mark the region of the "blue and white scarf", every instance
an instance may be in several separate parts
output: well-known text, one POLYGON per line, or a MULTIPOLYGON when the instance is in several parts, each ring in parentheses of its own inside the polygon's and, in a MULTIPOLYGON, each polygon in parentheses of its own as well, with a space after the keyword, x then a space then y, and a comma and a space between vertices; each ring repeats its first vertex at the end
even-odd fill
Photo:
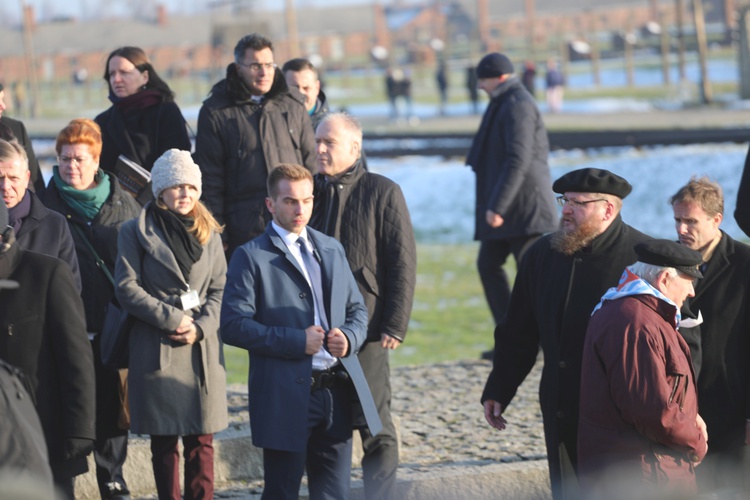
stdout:
POLYGON ((630 266, 624 270, 617 286, 609 289, 602 297, 600 303, 592 310, 592 315, 601 308, 605 301, 615 300, 630 296, 639 295, 651 295, 674 306, 676 311, 674 325, 679 325, 681 318, 680 310, 674 302, 646 281, 632 272, 630 266))

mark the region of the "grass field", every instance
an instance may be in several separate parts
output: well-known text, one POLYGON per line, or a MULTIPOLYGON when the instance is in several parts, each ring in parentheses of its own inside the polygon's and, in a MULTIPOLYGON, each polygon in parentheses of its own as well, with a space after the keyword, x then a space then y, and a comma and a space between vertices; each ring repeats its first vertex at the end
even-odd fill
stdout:
MULTIPOLYGON (((418 244, 417 285, 413 310, 406 342, 391 355, 392 366, 425 364, 459 359, 477 359, 481 352, 492 347, 493 324, 475 266, 478 245, 474 243, 450 245, 418 244)), ((225 355, 229 383, 246 383, 249 358, 244 350, 225 345, 225 355)), ((511 259, 508 271, 513 276, 515 272, 515 266, 511 259)))

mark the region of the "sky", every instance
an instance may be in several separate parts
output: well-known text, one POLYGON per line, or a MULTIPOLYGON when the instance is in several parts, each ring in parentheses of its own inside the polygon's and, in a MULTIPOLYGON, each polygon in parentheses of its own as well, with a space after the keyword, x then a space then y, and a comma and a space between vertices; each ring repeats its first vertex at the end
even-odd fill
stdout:
MULTIPOLYGON (((258 8, 267 9, 280 9, 285 5, 285 0, 70 0, 63 2, 56 0, 3 0, 0 10, 0 15, 16 25, 20 20, 21 4, 32 5, 35 9, 38 20, 66 17, 74 17, 80 19, 87 19, 100 16, 105 13, 109 15, 132 15, 132 12, 146 12, 155 10, 155 6, 159 4, 165 5, 170 13, 182 13, 187 14, 199 12, 206 10, 208 5, 234 1, 255 4, 258 8)), ((376 0, 295 0, 295 6, 325 6, 370 3, 376 0)), ((386 5, 392 0, 379 0, 386 5)))

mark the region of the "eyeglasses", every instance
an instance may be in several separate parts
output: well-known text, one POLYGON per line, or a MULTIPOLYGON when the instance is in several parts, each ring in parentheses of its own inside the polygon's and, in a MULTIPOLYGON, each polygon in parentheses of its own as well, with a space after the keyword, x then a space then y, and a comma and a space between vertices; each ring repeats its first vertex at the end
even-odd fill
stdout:
POLYGON ((598 199, 582 201, 572 200, 562 195, 556 198, 557 202, 560 207, 564 207, 565 205, 569 205, 573 207, 583 207, 588 204, 601 201, 609 201, 605 199, 598 199))
POLYGON ((58 162, 61 164, 72 164, 81 165, 89 161, 92 157, 76 157, 62 156, 58 156, 58 162))
POLYGON ((262 69, 269 70, 267 71, 272 71, 277 68, 277 64, 273 63, 257 63, 259 62, 248 63, 238 62, 239 65, 245 67, 249 68, 251 71, 258 72, 262 69))

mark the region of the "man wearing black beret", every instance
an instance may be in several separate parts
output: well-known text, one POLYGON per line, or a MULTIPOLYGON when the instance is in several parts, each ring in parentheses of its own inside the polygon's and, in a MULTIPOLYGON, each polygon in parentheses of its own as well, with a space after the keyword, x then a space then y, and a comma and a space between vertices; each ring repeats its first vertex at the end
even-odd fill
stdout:
POLYGON ((693 280, 703 278, 698 266, 703 262, 700 253, 670 240, 653 240, 635 246, 639 261, 625 269, 618 285, 607 291, 594 311, 588 326, 582 359, 580 410, 578 442, 578 468, 582 492, 586 498, 628 499, 635 498, 693 498, 696 493, 695 466, 706 456, 708 436, 705 423, 698 413, 697 385, 688 345, 676 329, 681 319, 680 309, 687 298, 694 296, 693 280))
MULTIPOLYGON (((521 261, 523 254, 539 236, 555 229, 557 216, 551 186, 551 178, 548 165, 548 138, 541 116, 534 99, 515 75, 513 65, 505 55, 491 52, 482 59, 476 69, 478 87, 488 94, 490 101, 465 162, 476 172, 475 240, 481 241, 477 262, 478 272, 496 325, 505 315, 511 295, 511 290, 503 265, 512 253, 517 263, 521 261)), ((492 350, 482 356, 491 360, 492 350)))
POLYGON ((679 330, 690 346, 696 372, 701 412, 706 422, 711 441, 710 449, 705 461, 696 471, 699 493, 709 494, 721 491, 728 498, 750 498, 750 385, 750 246, 735 240, 719 228, 723 220, 724 200, 721 186, 711 179, 694 177, 670 198, 679 242, 686 247, 700 252, 702 259, 701 268, 705 277, 696 281, 694 298, 688 300, 682 311, 703 319, 699 325, 689 328, 683 323, 679 330))
POLYGON ((552 184, 563 211, 558 231, 541 238, 529 248, 519 268, 506 317, 495 329, 494 365, 486 383, 482 399, 486 421, 501 431, 507 424, 502 414, 535 363, 540 345, 544 354, 544 368, 540 385, 540 396, 553 497, 557 500, 564 498, 563 483, 567 486, 568 472, 577 468, 577 442, 581 362, 585 335, 591 313, 605 291, 617 284, 623 268, 636 261, 634 245, 651 238, 624 223, 620 215, 622 200, 631 192, 631 186, 625 179, 605 170, 586 168, 567 173, 552 184))

